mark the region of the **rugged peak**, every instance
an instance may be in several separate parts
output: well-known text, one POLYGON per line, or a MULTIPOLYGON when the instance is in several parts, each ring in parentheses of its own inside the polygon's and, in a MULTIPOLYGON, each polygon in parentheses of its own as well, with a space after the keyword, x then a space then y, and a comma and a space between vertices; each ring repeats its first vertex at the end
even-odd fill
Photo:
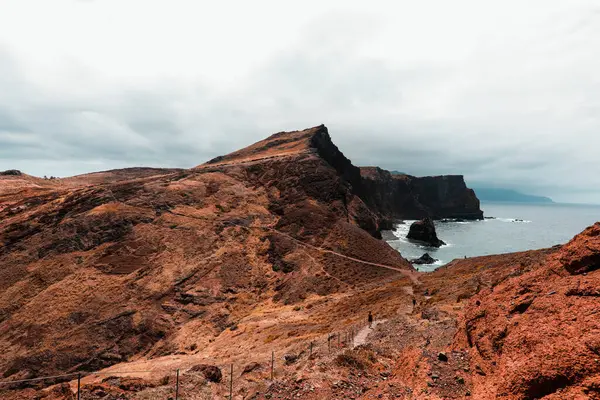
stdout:
MULTIPOLYGON (((271 135, 267 138, 262 141, 255 143, 257 144, 265 142, 269 143, 275 141, 279 144, 298 142, 300 142, 305 145, 310 146, 310 143, 315 136, 329 136, 327 127, 323 124, 302 130, 292 131, 283 131, 275 133, 271 135)), ((253 145, 248 147, 253 147, 253 145)))
POLYGON ((483 215, 479 202, 474 192, 466 186, 462 175, 452 175, 417 178, 409 175, 393 174, 378 167, 370 167, 358 168, 347 158, 333 142, 325 125, 321 124, 304 130, 276 133, 261 141, 230 154, 214 158, 202 167, 241 164, 284 157, 295 157, 315 154, 336 170, 338 174, 349 186, 352 193, 359 196, 372 210, 388 221, 396 219, 419 219, 430 216, 435 219, 450 218, 483 219, 483 215))
POLYGON ((298 131, 280 132, 273 134, 265 139, 239 150, 223 156, 219 156, 207 162, 207 164, 228 164, 253 161, 258 160, 286 156, 292 156, 309 152, 315 147, 315 143, 319 143, 322 141, 327 141, 331 142, 327 128, 323 125, 319 125, 314 127, 298 131))

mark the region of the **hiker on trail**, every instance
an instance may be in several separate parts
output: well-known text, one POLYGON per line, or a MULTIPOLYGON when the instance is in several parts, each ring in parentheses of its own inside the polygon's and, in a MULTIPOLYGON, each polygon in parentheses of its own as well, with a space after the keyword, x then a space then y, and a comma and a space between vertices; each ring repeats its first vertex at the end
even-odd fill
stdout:
POLYGON ((416 299, 413 297, 412 299, 413 307, 415 307, 417 303, 416 299))
POLYGON ((372 326, 373 321, 373 317, 371 311, 369 311, 368 318, 369 328, 373 327, 372 326))

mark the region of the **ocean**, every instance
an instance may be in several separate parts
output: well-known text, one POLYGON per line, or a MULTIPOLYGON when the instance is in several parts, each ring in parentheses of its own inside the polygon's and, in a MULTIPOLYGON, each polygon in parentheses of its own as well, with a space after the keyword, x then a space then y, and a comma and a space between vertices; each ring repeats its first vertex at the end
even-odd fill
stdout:
POLYGON ((426 252, 438 260, 435 264, 415 266, 421 271, 431 271, 457 258, 514 252, 535 249, 545 248, 568 242, 571 238, 600 219, 600 206, 592 205, 500 203, 482 203, 481 208, 484 212, 484 217, 495 217, 481 221, 455 222, 435 222, 438 237, 448 244, 437 249, 416 244, 405 239, 412 221, 407 221, 403 224, 397 225, 393 233, 398 238, 387 242, 396 249, 407 259, 418 258, 426 252))

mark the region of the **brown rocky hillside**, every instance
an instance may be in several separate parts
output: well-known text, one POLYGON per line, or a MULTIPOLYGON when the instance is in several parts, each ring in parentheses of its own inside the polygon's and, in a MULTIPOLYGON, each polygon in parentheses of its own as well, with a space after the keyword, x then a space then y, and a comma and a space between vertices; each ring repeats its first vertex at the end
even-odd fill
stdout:
MULTIPOLYGON (((227 351, 218 352, 220 335, 266 306, 274 307, 297 303, 311 296, 323 296, 346 292, 347 288, 368 287, 412 271, 412 267, 388 245, 372 236, 378 232, 379 216, 365 205, 338 172, 310 144, 315 135, 329 135, 321 128, 281 135, 289 144, 282 148, 259 149, 251 155, 264 158, 254 162, 230 162, 226 165, 209 165, 186 171, 142 170, 115 171, 62 180, 38 182, 40 187, 7 189, 0 217, 0 353, 0 372, 4 379, 19 379, 77 371, 91 371, 142 357, 150 358, 214 346, 217 356, 227 359, 227 351), (361 262, 385 264, 387 268, 361 262)), ((285 335, 286 343, 294 339, 285 335)))
MULTIPOLYGON (((547 399, 600 399, 599 305, 600 223, 592 226, 568 244, 549 249, 457 260, 430 274, 419 273, 379 236, 395 219, 421 216, 481 219, 480 203, 461 177, 429 177, 394 176, 377 168, 356 168, 333 143, 324 126, 301 131, 278 133, 256 144, 188 170, 128 169, 54 180, 11 174, 0 177, 0 382, 82 372, 82 400, 175 399, 175 370, 181 370, 178 398, 187 400, 225 398, 229 393, 229 366, 234 365, 233 399, 547 399), (364 327, 369 310, 376 316, 373 329, 364 327), (275 361, 274 380, 270 375, 271 356, 275 361)), ((75 399, 76 381, 72 375, 0 386, 0 398, 12 400, 75 399)))

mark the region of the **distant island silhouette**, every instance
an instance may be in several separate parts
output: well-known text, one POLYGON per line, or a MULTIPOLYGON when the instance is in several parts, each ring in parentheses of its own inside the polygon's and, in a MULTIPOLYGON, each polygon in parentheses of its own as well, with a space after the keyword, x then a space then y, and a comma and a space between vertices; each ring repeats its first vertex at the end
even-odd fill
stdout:
POLYGON ((538 196, 526 194, 511 189, 497 188, 473 187, 474 190, 478 198, 482 201, 510 202, 527 203, 555 203, 551 198, 543 196, 538 196))

